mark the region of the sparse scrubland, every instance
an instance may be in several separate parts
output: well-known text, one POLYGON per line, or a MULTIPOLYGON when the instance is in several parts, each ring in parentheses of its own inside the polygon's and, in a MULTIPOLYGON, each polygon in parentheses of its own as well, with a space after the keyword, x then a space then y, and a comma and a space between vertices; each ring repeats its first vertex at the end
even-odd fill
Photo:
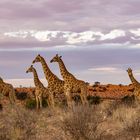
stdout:
POLYGON ((4 106, 2 111, 0 111, 0 140, 126 140, 140 138, 140 106, 137 102, 126 97, 122 100, 118 101, 108 100, 101 101, 100 104, 95 104, 84 106, 79 104, 75 105, 71 110, 64 105, 60 107, 56 105, 55 109, 50 109, 47 107, 43 109, 38 111, 34 109, 30 109, 20 104, 13 106, 10 105, 4 106))

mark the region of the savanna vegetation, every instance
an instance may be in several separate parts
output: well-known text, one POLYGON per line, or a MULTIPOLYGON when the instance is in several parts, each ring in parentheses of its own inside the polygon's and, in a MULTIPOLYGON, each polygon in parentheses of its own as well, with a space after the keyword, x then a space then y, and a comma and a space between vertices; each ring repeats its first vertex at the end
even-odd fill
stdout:
POLYGON ((121 100, 102 100, 98 97, 88 97, 89 105, 83 106, 79 101, 72 109, 67 108, 65 104, 56 104, 56 107, 53 109, 48 108, 46 103, 44 100, 44 108, 41 110, 36 110, 34 106, 35 106, 34 100, 27 100, 26 106, 21 104, 15 105, 8 105, 4 106, 0 113, 0 140, 125 140, 140 139, 140 106, 138 102, 132 97, 125 97, 121 100))

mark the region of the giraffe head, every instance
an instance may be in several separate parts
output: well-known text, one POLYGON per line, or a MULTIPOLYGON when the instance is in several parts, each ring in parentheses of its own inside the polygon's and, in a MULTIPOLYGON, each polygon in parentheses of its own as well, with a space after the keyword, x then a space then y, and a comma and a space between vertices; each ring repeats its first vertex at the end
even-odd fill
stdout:
POLYGON ((0 76, 0 81, 4 81, 3 80, 0 76))
POLYGON ((128 68, 127 71, 129 75, 132 75, 132 69, 130 68, 128 68))
POLYGON ((38 54, 35 59, 34 59, 32 63, 35 64, 33 63, 40 62, 42 57, 40 56, 42 55, 38 54))
POLYGON ((53 62, 59 62, 61 60, 62 56, 59 56, 57 53, 56 56, 54 56, 50 62, 52 63, 53 62))
POLYGON ((26 73, 33 72, 34 70, 34 68, 32 64, 27 70, 26 73))
POLYGON ((0 76, 0 82, 3 82, 3 80, 0 76))

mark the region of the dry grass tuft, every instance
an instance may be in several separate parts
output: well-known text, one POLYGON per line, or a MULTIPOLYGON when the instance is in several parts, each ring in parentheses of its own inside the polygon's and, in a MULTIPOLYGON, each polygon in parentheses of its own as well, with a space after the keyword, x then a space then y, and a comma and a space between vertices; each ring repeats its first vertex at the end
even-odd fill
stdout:
POLYGON ((99 125, 105 121, 105 112, 102 112, 99 107, 93 106, 77 106, 75 107, 64 115, 63 118, 63 130, 64 130, 66 134, 71 135, 73 140, 77 140, 82 139, 86 140, 93 139, 97 139, 102 135, 99 135, 98 130, 99 125))
POLYGON ((3 131, 0 131, 0 139, 3 139, 3 136, 5 139, 16 140, 26 140, 35 139, 36 130, 34 128, 36 124, 36 115, 34 115, 34 112, 29 111, 23 108, 15 106, 12 107, 14 108, 10 107, 9 107, 2 112, 0 114, 0 124, 1 122, 0 129, 3 131))

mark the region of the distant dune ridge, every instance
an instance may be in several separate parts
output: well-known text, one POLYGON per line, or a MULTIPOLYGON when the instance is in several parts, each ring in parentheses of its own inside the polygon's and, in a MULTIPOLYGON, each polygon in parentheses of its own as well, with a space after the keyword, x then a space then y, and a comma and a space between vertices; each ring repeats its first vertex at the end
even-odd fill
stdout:
MULTIPOLYGON (((88 86, 88 95, 97 96, 102 97, 100 98, 113 99, 119 99, 123 98, 123 97, 128 95, 132 95, 133 91, 133 86, 131 85, 113 85, 110 84, 106 85, 102 85, 94 86, 96 85, 90 86, 88 86)), ((29 87, 24 87, 22 88, 15 88, 17 92, 25 92, 29 94, 33 94, 34 93, 34 89, 33 87, 27 88, 29 87)))

